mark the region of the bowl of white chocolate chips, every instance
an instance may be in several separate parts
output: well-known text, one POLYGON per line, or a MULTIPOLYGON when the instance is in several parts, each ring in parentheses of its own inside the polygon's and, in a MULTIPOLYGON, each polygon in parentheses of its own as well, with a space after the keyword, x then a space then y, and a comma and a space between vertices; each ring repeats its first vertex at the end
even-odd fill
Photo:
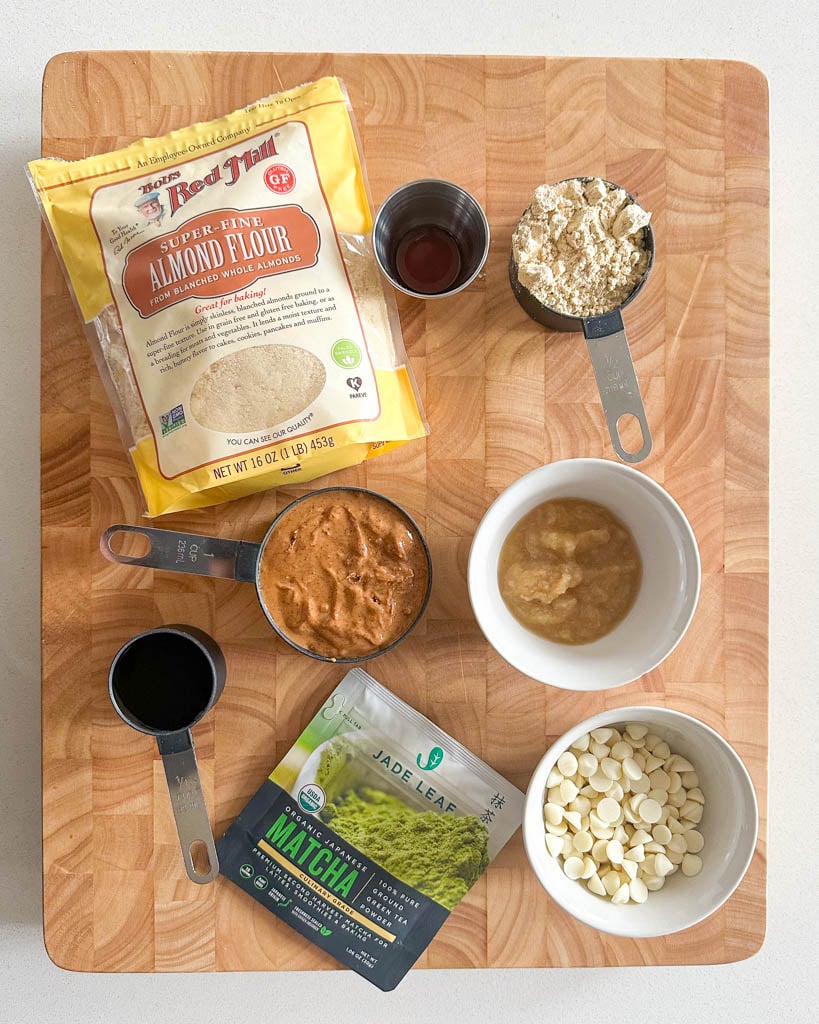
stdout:
POLYGON ((673 710, 656 707, 627 707, 608 711, 581 722, 558 739, 538 763, 527 791, 523 827, 524 843, 533 870, 548 894, 573 917, 601 931, 638 939, 669 934, 691 927, 718 909, 736 889, 750 864, 757 840, 758 808, 751 779, 740 757, 718 733, 695 718, 673 710))

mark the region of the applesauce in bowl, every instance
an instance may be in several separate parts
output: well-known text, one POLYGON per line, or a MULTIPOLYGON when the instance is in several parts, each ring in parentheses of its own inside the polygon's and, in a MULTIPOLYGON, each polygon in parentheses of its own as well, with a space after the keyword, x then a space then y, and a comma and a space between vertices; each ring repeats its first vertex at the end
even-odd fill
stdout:
POLYGON ((512 528, 503 545, 498 562, 498 582, 503 599, 513 616, 527 629, 554 642, 570 644, 590 643, 609 633, 626 615, 635 601, 642 575, 640 555, 630 531, 605 505, 579 498, 559 498, 542 503, 531 510, 512 528))

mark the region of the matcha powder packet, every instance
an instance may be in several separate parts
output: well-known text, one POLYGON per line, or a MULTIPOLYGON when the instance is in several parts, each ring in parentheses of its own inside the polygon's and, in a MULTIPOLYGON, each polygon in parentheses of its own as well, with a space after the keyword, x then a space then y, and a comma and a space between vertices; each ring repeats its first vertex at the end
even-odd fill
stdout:
POLYGON ((221 873, 308 939, 383 990, 392 990, 417 960, 447 918, 521 823, 524 795, 473 754, 359 668, 346 675, 217 845, 221 873))

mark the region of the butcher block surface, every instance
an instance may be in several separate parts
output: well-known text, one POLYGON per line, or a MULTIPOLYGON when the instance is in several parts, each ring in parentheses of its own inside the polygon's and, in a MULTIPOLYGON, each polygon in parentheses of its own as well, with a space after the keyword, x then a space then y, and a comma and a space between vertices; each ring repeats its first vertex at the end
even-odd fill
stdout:
MULTIPOLYGON (((745 761, 759 797, 761 825, 756 855, 738 891, 718 913, 678 936, 636 941, 607 936, 575 921, 550 900, 530 871, 519 831, 441 929, 418 966, 439 968, 720 963, 744 959, 760 949, 765 934, 768 681, 769 163, 767 82, 748 64, 708 61, 326 54, 79 52, 56 56, 45 69, 42 155, 74 159, 214 117, 269 94, 327 74, 343 77, 356 113, 375 205, 403 181, 429 176, 452 179, 475 194, 487 212, 493 240, 485 272, 467 290, 449 299, 425 302, 397 295, 409 358, 423 393, 431 435, 329 479, 380 490, 406 507, 425 531, 434 561, 434 587, 426 617, 405 644, 368 664, 368 671, 522 788, 552 739, 587 715, 628 704, 661 704, 697 716, 727 738, 745 761), (506 275, 511 232, 536 185, 575 175, 599 175, 624 186, 654 215, 656 269, 624 316, 655 446, 640 468, 667 488, 691 519, 702 553, 703 591, 691 629, 665 663, 627 688, 576 694, 535 683, 509 667, 486 643, 471 613, 465 577, 470 538, 490 502, 520 475, 549 461, 582 455, 614 459, 582 335, 547 334, 516 305, 506 275)), ((85 971, 333 970, 335 962, 223 879, 198 887, 185 877, 156 743, 120 722, 107 697, 107 667, 120 644, 139 631, 166 623, 189 623, 211 632, 226 653, 229 679, 219 704, 193 732, 213 829, 221 835, 345 672, 294 653, 272 633, 249 585, 110 564, 98 554, 99 534, 112 522, 139 523, 142 511, 132 470, 56 258, 44 233, 42 273, 42 680, 44 923, 47 952, 61 967, 85 971)), ((161 519, 154 525, 259 541, 277 510, 316 483, 161 519)))

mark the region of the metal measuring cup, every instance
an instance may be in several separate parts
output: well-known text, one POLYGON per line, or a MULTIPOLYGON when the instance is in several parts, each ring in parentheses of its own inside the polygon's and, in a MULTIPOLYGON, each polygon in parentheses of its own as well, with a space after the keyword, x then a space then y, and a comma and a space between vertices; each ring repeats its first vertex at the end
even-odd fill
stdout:
POLYGON ((254 584, 259 605, 271 627, 290 647, 316 660, 341 664, 353 664, 379 656, 391 650, 405 639, 421 619, 429 601, 432 584, 432 562, 428 544, 413 518, 397 503, 377 492, 359 487, 340 485, 310 492, 291 502, 275 517, 260 543, 185 533, 148 527, 117 524, 108 527, 100 537, 100 551, 108 561, 169 571, 221 578, 254 584), (416 616, 407 628, 389 644, 372 652, 352 657, 332 657, 302 646, 284 631, 270 611, 260 582, 260 569, 264 548, 277 528, 299 503, 335 492, 355 492, 367 494, 394 507, 409 526, 422 547, 426 559, 427 579, 425 591, 416 616), (128 556, 115 551, 111 541, 119 533, 129 533, 142 537, 150 543, 150 549, 142 556, 128 556))
MULTIPOLYGON (((619 306, 602 314, 585 317, 572 316, 545 305, 520 284, 513 251, 509 260, 509 278, 514 295, 523 310, 534 320, 552 331, 584 333, 613 447, 621 460, 628 463, 639 463, 648 456, 652 448, 652 440, 629 348, 621 312, 642 290, 650 274, 654 261, 655 245, 652 227, 649 223, 643 229, 643 245, 648 257, 645 273, 635 288, 619 306), (619 421, 626 415, 633 415, 641 426, 642 444, 639 450, 631 453, 624 448, 619 433, 619 421)), ((610 189, 619 189, 623 187, 602 179, 610 189)), ((580 176, 579 181, 586 183, 593 179, 580 176)), ((635 196, 623 189, 632 201, 636 202, 635 196)))
POLYGON ((203 794, 190 730, 216 702, 224 687, 226 676, 225 660, 216 642, 207 633, 187 625, 172 625, 142 632, 122 646, 113 659, 109 672, 109 696, 117 713, 128 726, 156 738, 162 760, 186 873, 192 881, 200 884, 211 882, 219 872, 218 859, 203 794), (194 858, 199 853, 206 854, 207 866, 199 871, 194 858))
POLYGON ((425 178, 406 183, 395 189, 382 203, 374 221, 372 235, 375 258, 382 272, 394 288, 416 298, 427 299, 445 298, 460 292, 473 282, 483 268, 489 252, 490 230, 486 215, 477 200, 467 191, 454 183, 441 179, 425 178), (429 292, 414 289, 402 279, 397 262, 397 253, 402 242, 412 231, 423 228, 439 229, 451 239, 458 252, 459 263, 451 281, 442 289, 429 292))

